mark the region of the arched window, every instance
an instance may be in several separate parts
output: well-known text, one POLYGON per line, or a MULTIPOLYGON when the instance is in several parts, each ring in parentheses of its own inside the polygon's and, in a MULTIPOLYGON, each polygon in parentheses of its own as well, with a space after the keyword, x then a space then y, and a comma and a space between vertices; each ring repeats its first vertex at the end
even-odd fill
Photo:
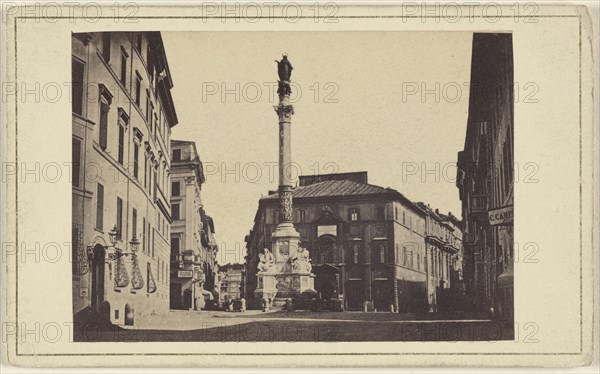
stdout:
POLYGON ((324 237, 320 239, 319 251, 320 255, 321 263, 333 263, 337 257, 335 255, 336 247, 334 239, 330 237, 324 237))

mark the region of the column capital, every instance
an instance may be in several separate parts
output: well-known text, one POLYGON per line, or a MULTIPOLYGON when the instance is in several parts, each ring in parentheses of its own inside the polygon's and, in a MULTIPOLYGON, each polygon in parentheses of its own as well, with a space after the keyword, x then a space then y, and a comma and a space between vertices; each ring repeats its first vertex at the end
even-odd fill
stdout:
POLYGON ((294 113, 294 110, 293 105, 289 104, 280 103, 278 106, 274 106, 275 111, 278 115, 280 124, 281 123, 289 123, 291 122, 291 118, 294 113))

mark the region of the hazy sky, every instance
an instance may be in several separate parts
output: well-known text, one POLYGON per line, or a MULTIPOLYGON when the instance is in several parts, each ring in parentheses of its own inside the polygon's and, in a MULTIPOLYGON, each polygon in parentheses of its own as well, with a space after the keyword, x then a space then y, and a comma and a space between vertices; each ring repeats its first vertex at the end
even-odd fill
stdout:
POLYGON ((273 87, 277 80, 276 60, 286 51, 293 66, 292 80, 299 88, 292 86, 295 114, 292 119, 292 160, 303 174, 361 171, 368 171, 369 183, 398 190, 414 201, 424 201, 446 213, 450 211, 460 217, 460 201, 455 183, 457 152, 463 149, 467 117, 472 33, 403 32, 162 32, 174 84, 173 95, 179 123, 173 130, 173 139, 194 140, 204 164, 207 180, 202 192, 206 212, 214 218, 217 238, 221 251, 220 262, 243 262, 244 237, 251 229, 260 197, 277 188, 278 120, 273 108, 277 103, 273 87), (423 88, 431 92, 422 97, 423 88), (402 95, 410 90, 414 95, 402 95))

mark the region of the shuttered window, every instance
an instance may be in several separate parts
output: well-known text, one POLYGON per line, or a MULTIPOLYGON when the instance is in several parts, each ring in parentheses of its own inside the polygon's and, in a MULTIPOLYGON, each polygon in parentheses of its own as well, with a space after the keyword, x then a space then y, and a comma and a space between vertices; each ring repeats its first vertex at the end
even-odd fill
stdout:
POLYGON ((110 109, 109 105, 105 102, 101 100, 100 107, 100 115, 99 138, 99 144, 102 149, 106 150, 107 146, 108 120, 108 114, 110 109))
POLYGON ((122 237, 122 222, 123 204, 123 200, 119 197, 117 197, 116 218, 117 233, 117 237, 120 241, 122 237))
POLYGON ((97 205, 96 203, 97 208, 96 213, 96 229, 103 231, 103 220, 104 198, 104 187, 102 184, 98 183, 97 188, 97 195, 96 199, 97 205))

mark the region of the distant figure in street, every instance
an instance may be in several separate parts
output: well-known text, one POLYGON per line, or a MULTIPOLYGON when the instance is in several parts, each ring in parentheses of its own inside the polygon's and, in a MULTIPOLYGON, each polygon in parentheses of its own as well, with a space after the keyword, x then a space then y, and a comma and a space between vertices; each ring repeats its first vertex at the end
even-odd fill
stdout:
POLYGON ((246 302, 245 298, 241 298, 240 301, 240 310, 241 312, 245 312, 246 310, 246 302))
POLYGON ((261 301, 262 306, 262 310, 263 312, 267 312, 269 309, 269 300, 266 298, 262 298, 261 301))

